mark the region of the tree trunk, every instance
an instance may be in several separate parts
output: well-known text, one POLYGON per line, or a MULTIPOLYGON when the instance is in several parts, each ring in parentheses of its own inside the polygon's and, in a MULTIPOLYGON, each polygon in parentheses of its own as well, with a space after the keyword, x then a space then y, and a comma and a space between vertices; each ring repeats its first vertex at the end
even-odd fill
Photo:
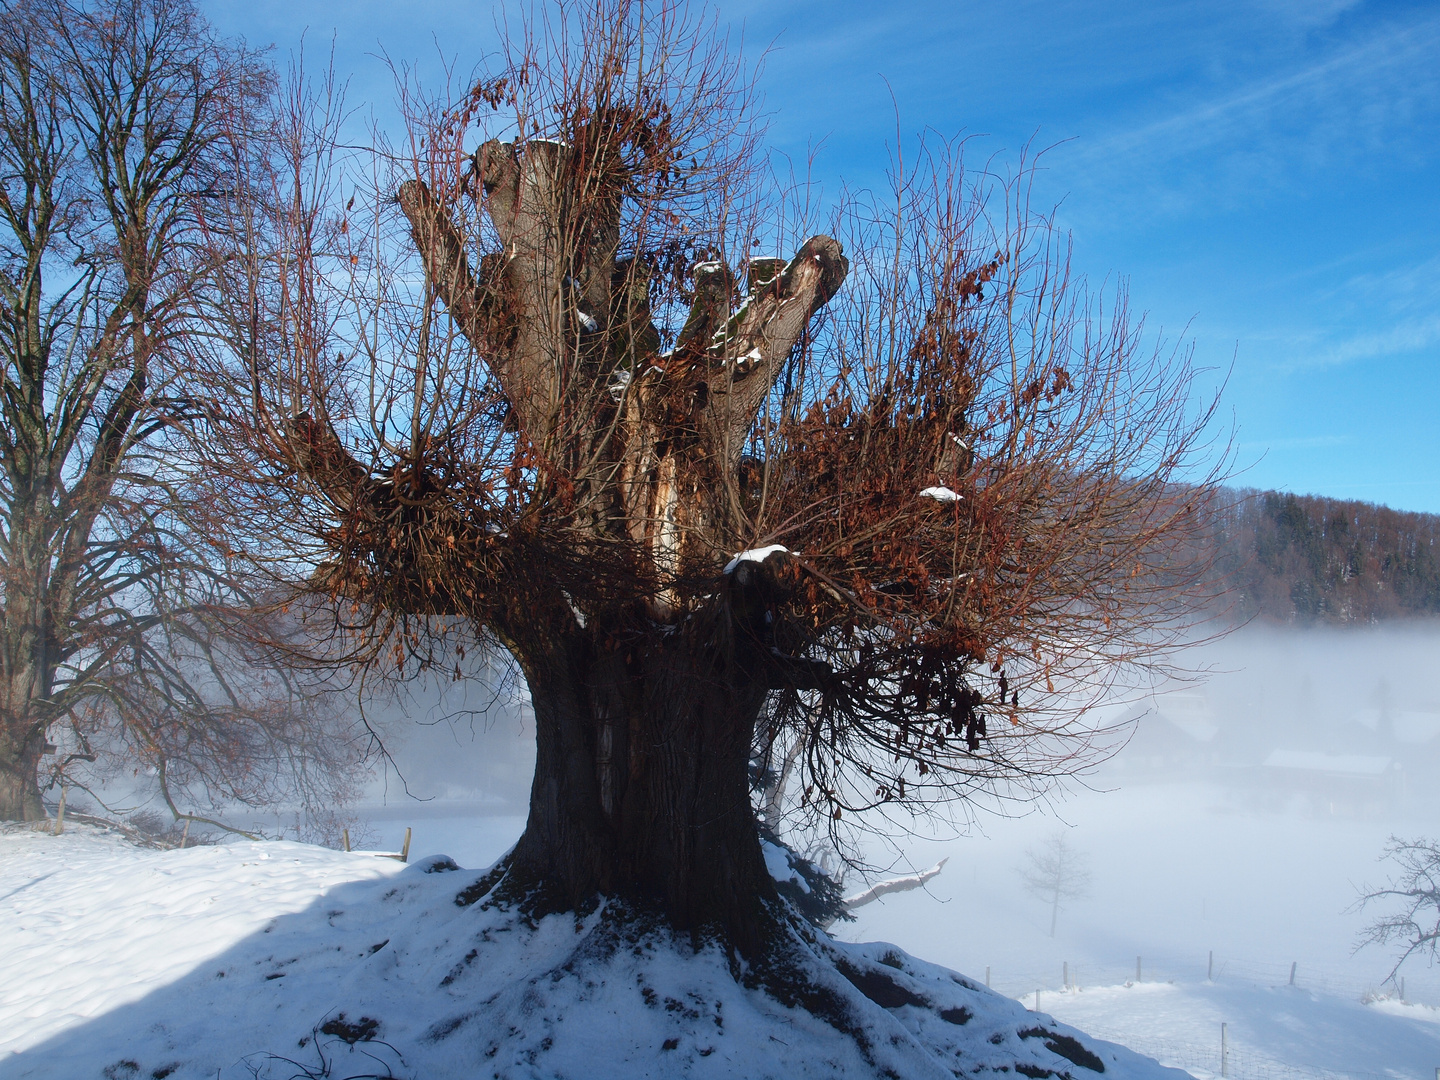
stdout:
POLYGON ((46 817, 37 780, 39 762, 44 749, 44 732, 36 732, 33 726, 11 716, 0 716, 0 820, 36 821, 46 817))
POLYGON ((768 920, 767 902, 776 895, 764 864, 749 795, 748 766, 755 721, 768 687, 763 655, 752 642, 736 648, 686 629, 638 643, 607 648, 579 630, 543 648, 517 649, 530 686, 536 722, 537 756, 528 822, 511 860, 506 880, 523 891, 535 889, 545 910, 572 910, 599 896, 618 897, 662 912, 677 929, 721 933, 745 954, 760 946, 768 920))
MULTIPOLYGON (((38 821, 46 818, 38 782, 39 765, 46 746, 48 724, 42 720, 54 691, 53 625, 46 601, 34 598, 45 595, 42 588, 15 572, 17 562, 23 568, 26 560, 14 556, 34 553, 33 535, 29 551, 18 552, 19 544, 12 544, 12 563, 6 583, 8 603, 0 613, 0 820, 38 821)), ((38 559, 27 560, 32 566, 38 559)))
POLYGON ((53 717, 56 650, 52 601, 41 574, 27 569, 45 562, 36 552, 43 552, 50 534, 37 535, 34 529, 15 529, 5 583, 6 603, 0 606, 0 820, 42 820, 46 818, 38 782, 39 766, 46 747, 49 718, 53 717))

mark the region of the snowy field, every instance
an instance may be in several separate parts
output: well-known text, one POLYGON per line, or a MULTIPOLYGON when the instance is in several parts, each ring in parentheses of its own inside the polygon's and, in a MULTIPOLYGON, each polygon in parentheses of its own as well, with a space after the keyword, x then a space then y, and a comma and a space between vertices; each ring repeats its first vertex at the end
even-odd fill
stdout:
POLYGON ((1372 948, 1351 954, 1365 914, 1349 911, 1359 883, 1381 877, 1376 857, 1390 832, 1421 833, 1433 820, 1334 820, 1298 807, 1262 812, 1236 807, 1231 794, 1200 784, 1139 787, 1073 798, 1060 808, 1073 848, 1087 855, 1092 881, 1089 897, 1062 905, 1055 938, 1049 937, 1049 907, 1019 888, 1023 852, 1058 827, 1054 816, 991 823, 984 834, 949 842, 912 842, 905 847, 914 866, 952 859, 925 891, 893 895, 861 910, 840 936, 853 940, 882 939, 978 978, 1032 1006, 1039 989, 1041 1010, 1100 1037, 1116 1040, 1202 1077, 1218 1075, 1222 1023, 1226 1025, 1232 1077, 1385 1076, 1432 1080, 1440 1054, 1440 979, 1420 962, 1406 966, 1406 999, 1362 1004, 1362 998, 1389 993, 1390 955, 1372 948))
MULTIPOLYGON (((870 858, 901 874, 950 860, 926 889, 888 896, 834 929, 843 942, 890 942, 915 957, 956 970, 1035 1010, 1080 1030, 1133 1048, 1204 1080, 1221 1075, 1221 1025, 1228 1050, 1225 1075, 1283 1080, 1431 1080, 1440 1064, 1440 973, 1414 960, 1402 970, 1404 989, 1386 981, 1393 958, 1380 949, 1351 950, 1369 915, 1352 909, 1360 886, 1384 881, 1380 853, 1388 837, 1440 833, 1440 704, 1427 685, 1440 654, 1440 632, 1236 635, 1207 655, 1217 670, 1207 685, 1152 704, 1134 740, 1113 765, 1054 803, 1017 819, 981 816, 965 834, 953 829, 871 845, 870 858), (1027 853, 1059 830, 1090 874, 1088 895, 1062 904, 1052 939, 1050 907, 1021 886, 1027 853)), ((394 862, 287 843, 235 843, 180 852, 141 851, 76 829, 60 838, 14 829, 0 837, 0 907, 8 929, 0 960, 0 1077, 158 1077, 199 1038, 228 1066, 281 1045, 265 1033, 312 1028, 342 1010, 355 1019, 353 958, 382 972, 390 937, 413 932, 381 901, 394 882, 436 882, 394 862)), ((514 716, 486 731, 422 726, 395 743, 414 798, 371 793, 353 830, 364 846, 395 850, 411 827, 411 863, 442 853, 469 869, 487 867, 518 837, 529 767, 527 726, 514 716)), ((391 1008, 384 1019, 397 1031, 435 1021, 391 1008)), ((691 1063, 713 1075, 763 1075, 740 1063, 727 1073, 709 1056, 691 1063)), ((267 1077, 320 1075, 309 1056, 302 1071, 258 1071, 267 1077)))
POLYGON ((1432 680, 1440 665, 1440 631, 1431 625, 1401 630, 1326 632, 1243 630, 1201 655, 1214 671, 1207 683, 1153 703, 1130 746, 1089 783, 1042 811, 1014 820, 981 817, 968 837, 899 842, 897 871, 951 859, 927 890, 888 896, 839 932, 850 940, 882 939, 978 978, 1032 1005, 1039 988, 1041 1009, 1094 1035, 1117 1040, 1201 1076, 1218 1075, 1222 1023, 1230 1050, 1229 1075, 1245 1077, 1399 1076, 1431 1080, 1440 1062, 1440 972, 1415 959, 1403 968, 1405 1005, 1388 977, 1394 957, 1378 948, 1353 951, 1357 935, 1375 913, 1352 910, 1361 887, 1382 884, 1388 869, 1378 861, 1387 838, 1440 834, 1440 700, 1432 680), (1059 831, 1082 857, 1092 877, 1088 897, 1063 904, 1052 940, 1049 906, 1026 893, 1019 878, 1028 851, 1059 831))

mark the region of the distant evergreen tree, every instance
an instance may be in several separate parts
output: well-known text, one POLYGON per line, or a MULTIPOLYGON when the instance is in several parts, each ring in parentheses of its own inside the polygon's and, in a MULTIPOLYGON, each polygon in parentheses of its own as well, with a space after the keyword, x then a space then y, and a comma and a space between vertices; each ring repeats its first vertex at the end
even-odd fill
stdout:
POLYGON ((1258 618, 1293 623, 1365 624, 1386 619, 1440 614, 1440 560, 1436 550, 1440 537, 1440 516, 1398 511, 1372 504, 1277 492, 1244 490, 1226 493, 1232 497, 1210 507, 1212 535, 1216 543, 1215 571, 1232 619, 1258 618))

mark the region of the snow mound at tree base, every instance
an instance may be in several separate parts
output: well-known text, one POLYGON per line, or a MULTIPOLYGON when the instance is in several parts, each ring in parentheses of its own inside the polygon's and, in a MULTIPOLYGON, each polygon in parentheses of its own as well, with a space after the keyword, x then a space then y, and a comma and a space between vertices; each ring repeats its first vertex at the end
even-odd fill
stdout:
POLYGON ((477 912, 471 940, 482 942, 442 978, 458 1010, 434 1023, 421 1037, 432 1044, 452 1040, 467 1047, 457 1060, 488 1063, 482 1075, 502 1077, 692 1076, 697 1077, 946 1077, 1006 1073, 1035 1077, 1158 1076, 1170 1073, 1122 1048, 1094 1041, 958 976, 881 944, 846 946, 795 922, 767 960, 751 965, 718 946, 675 934, 644 915, 610 902, 585 918, 554 916, 531 923, 497 907, 477 912))
POLYGON ((348 857, 298 844, 246 844, 205 851, 106 853, 105 916, 116 929, 147 926, 162 949, 166 923, 180 936, 192 919, 167 904, 168 896, 209 894, 215 905, 257 886, 250 878, 267 855, 301 875, 309 862, 319 866, 313 903, 275 918, 131 1001, 85 1016, 0 1060, 0 1077, 171 1078, 423 1077, 428 1078, 837 1077, 1053 1076, 1074 1080, 1184 1077, 1125 1049, 1087 1037, 965 979, 885 945, 843 945, 797 922, 764 963, 749 966, 725 949, 673 933, 613 902, 587 914, 530 919, 512 908, 476 901, 480 876, 440 857, 352 881, 319 883, 348 857))

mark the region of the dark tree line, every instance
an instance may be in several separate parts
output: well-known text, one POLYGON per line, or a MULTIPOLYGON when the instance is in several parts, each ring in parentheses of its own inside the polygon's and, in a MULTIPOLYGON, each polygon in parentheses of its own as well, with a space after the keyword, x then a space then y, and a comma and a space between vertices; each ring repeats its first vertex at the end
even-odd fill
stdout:
POLYGON ((1238 621, 1255 618, 1297 624, 1364 624, 1388 619, 1440 615, 1440 516, 1400 511, 1369 503, 1271 491, 1226 492, 1208 511, 1216 547, 1217 592, 1229 616, 1238 621))

